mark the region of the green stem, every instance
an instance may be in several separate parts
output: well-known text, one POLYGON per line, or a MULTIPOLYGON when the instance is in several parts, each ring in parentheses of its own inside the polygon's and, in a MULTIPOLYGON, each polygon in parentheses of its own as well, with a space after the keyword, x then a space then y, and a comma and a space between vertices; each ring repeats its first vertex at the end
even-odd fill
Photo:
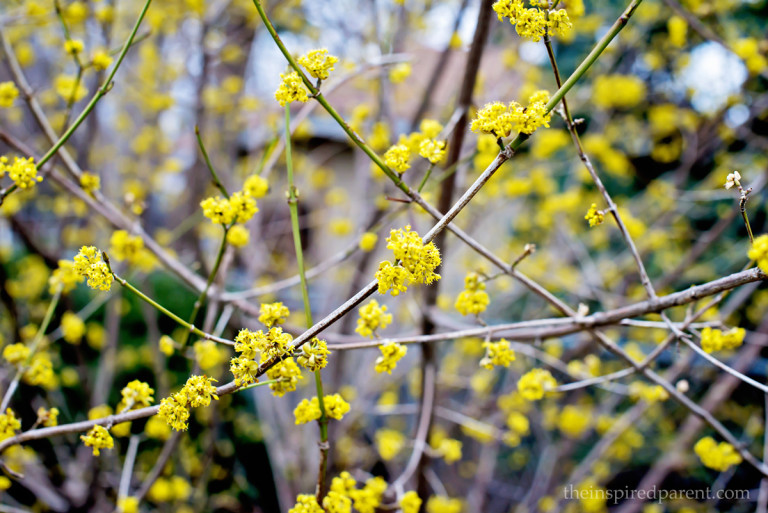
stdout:
MULTIPOLYGON (((219 270, 227 244, 227 240, 226 239, 229 227, 224 226, 224 232, 214 265, 209 275, 205 286, 195 303, 193 310, 189 318, 188 323, 193 326, 201 308, 207 297, 210 288, 219 270)), ((185 346, 189 336, 189 331, 186 331, 182 336, 182 340, 180 342, 181 348, 185 346)))
POLYGON ((211 162, 201 137, 199 126, 195 125, 195 133, 197 140, 199 146, 204 158, 206 164, 212 176, 213 181, 216 186, 228 200, 230 197, 223 184, 219 178, 211 162))
POLYGON ((30 351, 25 361, 19 367, 0 404, 0 411, 5 412, 9 402, 26 368, 32 360, 45 334, 54 314, 56 308, 59 302, 62 292, 61 287, 58 287, 50 303, 43 320, 30 346, 30 351))
POLYGON ((152 1, 153 0, 146 0, 138 18, 128 38, 123 46, 123 48, 116 62, 111 71, 102 85, 88 104, 83 111, 66 131, 47 153, 43 156, 37 164, 38 168, 42 167, 45 163, 49 161, 68 140, 94 108, 98 101, 110 91, 113 85, 113 80, 116 73, 131 46, 140 25, 152 1))
POLYGON ((113 276, 117 282, 141 299, 155 308, 159 311, 172 319, 180 325, 186 328, 191 332, 196 334, 206 339, 212 339, 211 335, 197 328, 192 324, 185 321, 181 318, 149 297, 118 275, 113 271, 111 271, 113 276))
POLYGON ((272 379, 274 380, 269 380, 258 382, 243 386, 237 389, 238 391, 242 391, 254 388, 279 382, 282 380, 280 379, 272 379))
MULTIPOLYGON (((288 191, 288 200, 294 244, 299 274, 307 328, 311 328, 314 324, 312 316, 303 256, 298 215, 298 195, 294 182, 290 125, 290 106, 288 103, 285 107, 285 138, 286 164, 289 190, 288 191)), ((314 372, 316 389, 321 416, 318 420, 321 440, 321 460, 318 474, 317 491, 317 500, 321 502, 324 494, 324 484, 327 465, 328 439, 328 419, 324 403, 324 394, 321 373, 319 369, 314 372)))
POLYGON ((428 180, 435 166, 434 164, 430 164, 430 166, 418 187, 417 192, 420 193, 428 180))

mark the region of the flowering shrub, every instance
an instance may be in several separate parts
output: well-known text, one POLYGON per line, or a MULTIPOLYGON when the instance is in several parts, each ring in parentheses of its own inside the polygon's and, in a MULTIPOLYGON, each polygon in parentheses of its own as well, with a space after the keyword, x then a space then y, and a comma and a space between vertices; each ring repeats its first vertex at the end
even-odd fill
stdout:
POLYGON ((0 511, 285 511, 297 513, 605 512, 764 511, 768 508, 765 365, 768 253, 765 200, 768 48, 764 2, 523 0, 339 2, 7 0, 0 5, 0 205, 2 211, 0 321, 0 511), (691 486, 754 490, 751 501, 610 501, 609 490, 655 490, 684 479, 691 486))

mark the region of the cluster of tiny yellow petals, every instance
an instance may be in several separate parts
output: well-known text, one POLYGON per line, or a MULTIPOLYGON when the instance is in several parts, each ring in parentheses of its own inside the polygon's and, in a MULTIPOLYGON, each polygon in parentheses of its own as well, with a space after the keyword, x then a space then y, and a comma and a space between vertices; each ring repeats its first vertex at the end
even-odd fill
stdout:
POLYGON ((592 203, 584 219, 588 221, 590 227, 598 226, 603 223, 604 219, 604 213, 602 210, 598 210, 596 203, 592 203))
POLYGON ((531 1, 532 7, 526 8, 523 0, 499 0, 493 4, 493 8, 497 15, 500 22, 507 17, 511 24, 515 26, 517 33, 521 36, 537 42, 548 33, 564 36, 571 30, 572 24, 565 9, 554 10, 548 11, 548 3, 531 1))
POLYGON ((113 60, 109 53, 103 50, 96 50, 93 54, 91 61, 91 63, 95 69, 101 71, 105 70, 112 64, 113 60))
POLYGON ((150 406, 154 400, 154 390, 146 383, 139 380, 133 380, 126 385, 121 391, 122 398, 117 408, 118 412, 131 409, 136 409, 150 406))
POLYGON ((102 254, 95 246, 83 246, 74 258, 74 270, 81 276, 87 278, 87 283, 89 287, 104 291, 110 290, 114 278, 107 265, 102 259, 102 254))
POLYGON ((247 245, 249 241, 249 232, 244 226, 240 225, 233 225, 228 231, 226 236, 226 240, 229 245, 236 247, 243 247, 247 245))
POLYGON ((545 393, 557 387, 557 383, 555 379, 548 370, 535 368, 522 376, 517 383, 517 388, 522 397, 529 401, 539 400, 543 398, 545 393))
POLYGON ((64 294, 74 289, 78 283, 84 282, 85 277, 77 272, 74 261, 70 260, 58 260, 58 268, 53 271, 49 280, 49 291, 52 295, 59 287, 64 294))
POLYGON ((359 247, 362 251, 367 252, 372 251, 375 247, 378 240, 378 235, 372 232, 365 232, 361 237, 359 243, 359 247))
POLYGON ((694 451, 705 466, 711 468, 720 472, 724 472, 734 465, 738 465, 742 462, 742 458, 732 445, 726 442, 721 442, 718 444, 712 437, 704 437, 697 442, 694 447, 694 451))
POLYGON ((37 423, 45 427, 54 427, 58 425, 58 418, 59 412, 58 408, 53 407, 50 410, 43 407, 39 407, 37 411, 37 423))
POLYGON ((67 54, 76 55, 81 53, 84 49, 84 44, 81 40, 77 39, 72 39, 65 41, 64 48, 67 54))
POLYGON ((735 349, 742 345, 746 332, 744 328, 735 327, 725 332, 721 331, 723 330, 706 327, 701 331, 701 347, 705 352, 710 353, 717 351, 735 349))
POLYGON ((321 506, 318 503, 315 495, 305 494, 299 494, 297 498, 295 506, 288 511, 288 513, 325 513, 321 506))
POLYGON ((431 139, 427 139, 422 141, 419 147, 419 155, 433 164, 438 164, 445 158, 446 150, 446 145, 445 141, 439 141, 431 139))
POLYGON ((393 250, 395 260, 398 261, 398 265, 393 265, 389 262, 381 262, 376 275, 379 293, 384 294, 389 291, 394 297, 407 289, 407 285, 414 283, 430 284, 441 277, 433 271, 441 264, 440 252, 432 242, 425 245, 417 232, 411 230, 411 226, 406 226, 405 229, 391 230, 390 235, 387 239, 387 248, 393 250))
POLYGON ((477 112, 477 116, 472 122, 470 127, 473 132, 480 133, 487 133, 493 135, 497 138, 503 138, 509 136, 512 130, 529 135, 536 131, 541 126, 549 127, 549 123, 552 114, 546 109, 549 101, 549 93, 543 89, 530 96, 528 106, 524 108, 516 102, 512 102, 508 105, 498 102, 489 103, 477 112))
POLYGON ((382 354, 376 359, 375 366, 375 372, 380 373, 387 372, 389 375, 395 369, 397 362, 405 356, 407 352, 407 346, 392 342, 378 346, 382 354))
POLYGON ((430 497, 427 502, 426 509, 426 513, 461 513, 463 507, 461 499, 452 498, 445 496, 436 495, 430 497))
POLYGON ((659 385, 651 385, 640 381, 631 382, 629 389, 630 396, 635 400, 643 400, 649 403, 654 403, 665 400, 669 398, 668 392, 664 388, 659 385))
POLYGON ((230 372, 233 373, 235 385, 239 387, 257 382, 256 381, 256 375, 259 369, 259 364, 257 361, 241 356, 230 359, 230 372))
POLYGON ((345 495, 335 491, 331 491, 323 498, 322 505, 324 510, 328 513, 351 513, 352 509, 352 502, 350 498, 345 495))
POLYGON ((186 430, 188 426, 187 422, 190 415, 190 408, 204 406, 209 406, 212 399, 218 400, 216 387, 212 383, 215 379, 204 376, 191 376, 187 381, 180 391, 162 400, 158 414, 162 418, 173 428, 178 431, 186 430))
POLYGON ((0 108, 8 108, 12 106, 15 99, 19 96, 19 91, 13 82, 6 81, 4 82, 0 82, 0 108))
POLYGON ((387 313, 387 305, 380 305, 375 299, 358 309, 359 317, 357 320, 357 326, 355 331, 364 337, 373 336, 377 330, 386 328, 392 321, 392 315, 387 313))
POLYGON ((96 425, 85 435, 81 435, 81 439, 87 447, 93 447, 93 456, 99 456, 101 449, 112 449, 114 446, 114 441, 108 430, 102 426, 96 425))
POLYGON ((454 306, 463 315, 478 315, 485 311, 490 302, 490 298, 485 291, 485 283, 481 281, 478 273, 470 272, 465 278, 465 288, 458 296, 454 306))
POLYGON ((281 106, 285 106, 286 104, 294 101, 298 101, 304 103, 308 101, 309 97, 308 92, 299 75, 296 71, 286 74, 280 74, 282 81, 275 93, 275 97, 281 106))
POLYGON ((268 385, 274 396, 280 397, 289 392, 295 391, 299 380, 303 378, 300 367, 295 362, 293 358, 289 357, 279 362, 270 368, 267 372, 267 377, 271 380, 276 380, 268 385))
POLYGON ((409 491, 405 493, 400 501, 400 507, 403 513, 418 513, 420 509, 422 502, 418 495, 415 491, 409 491))
POLYGON ((409 283, 409 274, 404 268, 398 265, 394 265, 388 261, 384 261, 380 263, 379 268, 375 276, 378 282, 378 290, 379 294, 386 294, 388 291, 392 296, 396 296, 408 289, 406 283, 409 283))
POLYGON ((86 328, 85 324, 81 318, 72 312, 65 312, 62 317, 61 324, 62 335, 65 341, 72 344, 79 344, 83 336, 86 332, 86 328))
POLYGON ((11 408, 7 408, 5 414, 0 414, 0 441, 5 440, 14 436, 16 431, 21 429, 21 424, 20 422, 11 408))
POLYGON ((0 159, 0 177, 4 176, 6 172, 17 187, 24 189, 34 187, 36 183, 41 182, 43 178, 37 175, 38 170, 32 157, 24 158, 14 157, 14 161, 10 165, 7 157, 3 156, 0 159))
POLYGON ((399 173, 403 173, 410 168, 410 162, 411 152, 407 145, 403 144, 397 144, 390 147, 384 154, 384 160, 386 165, 393 170, 399 173))
POLYGON ((250 175, 245 181, 243 187, 243 191, 248 195, 256 199, 264 197, 267 193, 269 189, 269 184, 267 179, 257 175, 250 175))
POLYGON ((5 360, 12 365, 19 365, 24 363, 30 355, 30 348, 23 343, 19 342, 19 343, 10 344, 5 347, 2 354, 5 360))
POLYGON ((482 347, 486 348, 486 355, 481 359, 479 365, 487 369, 491 369, 495 366, 508 367, 515 358, 515 354, 510 346, 510 342, 502 338, 499 342, 484 342, 482 347))
MULTIPOLYGON (((317 420, 321 418, 321 413, 318 398, 314 396, 311 400, 303 399, 297 406, 294 411, 295 421, 297 425, 317 420)), ((339 394, 323 395, 323 403, 327 417, 339 420, 350 410, 350 406, 339 394)))
POLYGON ((298 58, 298 63, 302 66, 314 77, 323 80, 327 79, 330 71, 334 70, 334 64, 338 62, 338 58, 332 55, 328 55, 327 49, 315 49, 298 58))
POLYGON ((261 303, 258 320, 263 324, 269 328, 276 324, 280 324, 284 323, 287 317, 290 316, 290 310, 280 302, 273 303, 261 303))
POLYGON ((204 216, 210 219, 213 223, 217 224, 228 225, 233 222, 240 223, 244 223, 251 219, 258 210, 256 199, 243 191, 239 191, 232 194, 229 199, 221 197, 209 197, 200 202, 200 206, 202 207, 204 216))
POLYGON ((48 353, 36 353, 23 375, 24 382, 34 386, 41 386, 45 388, 52 388, 56 383, 56 376, 53 370, 53 364, 48 353))
POLYGON ((83 172, 80 177, 80 185, 83 190, 87 193, 91 195, 96 191, 100 189, 100 177, 95 174, 87 172, 83 172))
POLYGON ((764 234, 755 238, 749 251, 747 256, 752 260, 756 261, 757 265, 763 272, 768 274, 768 234, 764 234))
POLYGON ((328 362, 328 356, 330 352, 327 347, 327 343, 319 338, 315 337, 302 345, 296 357, 297 362, 303 367, 312 372, 319 370, 326 367, 328 362))
POLYGON ((470 126, 471 130, 476 133, 486 133, 494 135, 497 138, 503 138, 509 136, 513 127, 513 120, 511 111, 506 105, 500 102, 493 102, 486 105, 478 111, 476 117, 472 122, 470 126))
POLYGON ((110 245, 109 254, 117 260, 122 261, 124 260, 130 263, 136 262, 141 256, 144 249, 144 241, 139 235, 130 235, 126 230, 117 230, 112 235, 110 239, 110 245))

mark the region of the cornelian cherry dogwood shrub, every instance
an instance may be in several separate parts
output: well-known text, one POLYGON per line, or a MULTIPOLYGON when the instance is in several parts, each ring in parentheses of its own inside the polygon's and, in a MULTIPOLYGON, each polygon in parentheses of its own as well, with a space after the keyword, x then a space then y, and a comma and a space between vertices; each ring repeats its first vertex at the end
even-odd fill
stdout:
POLYGON ((768 495, 756 492, 768 472, 764 457, 766 370, 763 364, 768 246, 765 222, 766 16, 761 2, 524 0, 366 3, 158 0, 137 2, 7 0, 0 7, 0 207, 2 214, 0 509, 47 511, 285 511, 294 513, 635 511, 764 510, 768 495), (750 498, 724 495, 704 504, 678 494, 659 504, 644 504, 637 495, 617 506, 613 490, 658 490, 685 477, 686 487, 750 491, 750 498))

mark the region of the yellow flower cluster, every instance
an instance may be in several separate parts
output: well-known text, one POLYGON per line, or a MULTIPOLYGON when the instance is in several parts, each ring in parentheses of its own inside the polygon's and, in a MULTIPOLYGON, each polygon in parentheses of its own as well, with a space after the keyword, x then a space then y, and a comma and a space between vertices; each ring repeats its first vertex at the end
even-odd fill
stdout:
POLYGON ((495 102, 487 104, 477 113, 477 117, 473 120, 470 127, 473 132, 493 134, 497 139, 509 136, 513 129, 518 132, 530 135, 542 126, 548 127, 551 119, 551 113, 546 109, 550 98, 547 90, 540 90, 535 92, 530 96, 528 106, 524 107, 516 102, 511 102, 508 106, 500 102, 495 102))
POLYGON ((372 251, 375 247, 378 240, 378 234, 371 232, 366 232, 360 237, 359 247, 362 251, 367 252, 372 251))
MULTIPOLYGON (((311 400, 303 399, 297 406, 294 411, 295 421, 297 425, 320 419, 321 415, 318 398, 314 396, 311 400)), ((327 416, 332 419, 341 420, 346 413, 350 411, 350 405, 338 394, 333 394, 323 396, 324 407, 327 416)))
POLYGON ((328 362, 328 356, 331 352, 328 350, 326 342, 315 337, 302 345, 296 358, 298 363, 303 367, 312 372, 319 370, 326 367, 328 362))
POLYGON ((19 92, 17 88, 14 83, 9 81, 0 82, 0 108, 8 108, 12 106, 15 100, 18 96, 19 92))
POLYGON ((267 327, 270 328, 276 324, 283 324, 288 316, 290 316, 290 310, 280 302, 273 303, 261 303, 258 320, 267 327))
POLYGON ((0 441, 5 440, 14 436, 17 430, 21 429, 21 422, 16 418, 15 414, 11 408, 8 407, 5 414, 0 414, 0 441))
POLYGON ((239 223, 244 223, 251 219, 258 210, 256 199, 251 196, 245 191, 239 191, 232 194, 229 199, 221 197, 210 197, 203 200, 200 204, 203 210, 203 214, 215 224, 229 225, 234 222, 239 223))
POLYGON ((126 385, 121 391, 122 398, 116 409, 119 412, 151 406, 154 400, 154 390, 146 383, 139 380, 133 380, 126 385))
POLYGON ((548 370, 535 368, 522 376, 518 381, 517 388, 523 398, 530 401, 539 400, 543 398, 545 393, 557 387, 557 383, 555 379, 548 370))
POLYGON ((334 64, 338 62, 338 58, 332 55, 328 55, 327 49, 317 49, 310 51, 306 54, 298 58, 298 63, 306 69, 310 74, 312 76, 321 80, 327 79, 330 71, 334 70, 334 64))
POLYGON ((633 107, 643 101, 646 95, 646 87, 644 81, 635 76, 627 75, 614 74, 612 75, 600 75, 594 80, 593 85, 592 100, 597 106, 605 108, 614 108, 625 109, 633 107))
POLYGON ((393 297, 406 290, 408 285, 415 283, 429 284, 440 279, 440 275, 433 272, 441 263, 440 252, 432 242, 425 245, 417 232, 411 230, 411 226, 406 226, 405 229, 391 230, 390 235, 387 239, 387 248, 393 250, 394 257, 399 264, 393 265, 387 261, 380 263, 376 276, 378 283, 378 293, 383 294, 390 292, 393 297))
POLYGON ((74 289, 78 283, 83 282, 85 278, 77 272, 74 261, 68 260, 58 260, 58 268, 53 271, 49 280, 49 291, 52 295, 60 286, 62 291, 65 293, 74 289))
POLYGON ((178 431, 186 430, 188 426, 187 422, 190 415, 190 408, 210 405, 211 399, 218 400, 216 388, 212 383, 215 379, 204 376, 191 376, 180 391, 162 400, 158 414, 162 418, 174 429, 178 431))
POLYGON ((295 70, 293 72, 285 74, 280 74, 282 81, 275 93, 275 97, 281 106, 283 106, 294 101, 298 101, 304 103, 308 101, 309 97, 308 92, 299 75, 295 70))
POLYGON ((117 230, 112 235, 110 239, 110 255, 119 261, 127 261, 130 263, 134 263, 141 257, 144 250, 144 241, 139 235, 130 235, 126 230, 117 230))
POLYGON ((113 439, 108 430, 102 426, 96 425, 85 435, 81 435, 81 439, 87 447, 93 447, 93 456, 99 456, 101 449, 112 449, 114 445, 113 439))
POLYGON ((17 365, 22 364, 26 361, 30 354, 30 349, 23 343, 19 342, 19 343, 10 344, 5 347, 2 354, 5 360, 12 365, 17 365))
POLYGON ((23 377, 25 382, 34 386, 41 386, 50 389, 54 387, 57 382, 56 377, 53 371, 53 366, 50 357, 47 353, 38 353, 33 358, 29 366, 25 371, 23 377))
POLYGON ((532 7, 526 8, 523 0, 500 0, 493 4, 493 8, 497 15, 500 22, 507 17, 511 24, 515 26, 517 33, 521 36, 537 42, 548 33, 565 36, 572 28, 572 24, 565 9, 553 10, 548 10, 548 2, 531 1, 532 7), (537 8, 539 6, 544 7, 544 9, 537 8))
POLYGON ((376 431, 374 438, 376 447, 379 454, 385 461, 389 461, 395 458, 405 445, 406 439, 404 435, 400 431, 393 429, 381 429, 376 431))
POLYGON ((245 181, 243 187, 243 191, 245 194, 257 199, 265 197, 269 189, 269 183, 267 179, 255 174, 248 177, 245 181))
POLYGON ((282 397, 285 393, 295 391, 299 380, 304 378, 301 374, 301 370, 291 356, 276 364, 267 371, 267 377, 271 380, 277 380, 276 382, 270 383, 269 387, 275 396, 282 397))
POLYGON ((110 290, 112 283, 114 279, 107 265, 102 259, 102 254, 95 246, 83 246, 74 258, 74 270, 81 276, 87 278, 87 283, 89 287, 104 291, 110 290))
POLYGON ((378 329, 385 329, 392 321, 392 315, 387 313, 387 305, 380 305, 375 299, 358 309, 359 317, 357 320, 357 326, 355 331, 364 337, 374 336, 378 329))
POLYGON ((604 213, 602 210, 598 210, 596 203, 593 202, 584 218, 584 219, 588 221, 590 227, 598 226, 603 223, 604 219, 604 213))
POLYGON ((400 507, 403 513, 418 513, 420 509, 422 502, 418 495, 415 491, 409 491, 404 494, 400 502, 400 507))
POLYGON ((73 56, 81 53, 84 49, 84 44, 82 40, 76 39, 71 39, 64 42, 66 43, 64 45, 65 52, 73 56))
POLYGON ((65 341, 71 344, 79 344, 81 341, 83 336, 86 332, 86 326, 82 319, 72 312, 65 312, 62 317, 61 324, 62 335, 65 341))
POLYGON ((411 156, 411 152, 408 146, 404 144, 397 144, 390 147, 384 154, 384 160, 386 165, 398 173, 402 174, 411 167, 409 161, 411 156))
POLYGON ((480 280, 480 276, 476 273, 470 271, 465 278, 465 289, 459 295, 454 306, 463 315, 478 315, 485 311, 490 302, 490 298, 485 291, 485 283, 480 280))
POLYGON ((436 495, 430 497, 427 502, 426 507, 427 513, 461 513, 463 506, 462 501, 459 499, 436 495))
POLYGON ((98 175, 87 172, 83 172, 80 178, 80 185, 83 190, 90 195, 93 195, 94 192, 100 189, 100 178, 98 175))
POLYGON ((6 172, 13 181, 15 185, 22 189, 30 188, 43 180, 43 178, 37 175, 37 168, 32 157, 24 158, 14 157, 14 162, 10 165, 7 157, 3 156, 0 159, 0 177, 4 176, 6 172))
POLYGON ((495 366, 509 367, 510 363, 515 360, 515 353, 510 347, 510 342, 502 338, 499 342, 484 342, 482 347, 486 348, 486 354, 480 361, 480 366, 490 370, 495 366))
POLYGON ((764 234, 755 238, 751 247, 748 252, 748 258, 755 261, 760 269, 765 273, 768 273, 768 234, 764 234))
POLYGON ((659 385, 651 385, 640 381, 631 382, 629 389, 630 396, 635 400, 643 400, 649 403, 654 403, 659 401, 663 401, 669 398, 668 392, 664 388, 659 385))
POLYGON ((315 495, 305 494, 299 494, 297 498, 295 506, 288 511, 288 513, 325 513, 324 511, 317 502, 315 495))
POLYGON ((742 458, 732 445, 726 442, 721 442, 718 444, 712 437, 704 437, 697 442, 694 447, 694 451, 705 466, 711 468, 720 472, 724 472, 734 465, 738 465, 742 462, 742 458))
POLYGON ((41 425, 45 427, 54 427, 58 425, 58 418, 59 412, 58 408, 52 408, 49 410, 43 407, 39 407, 37 411, 37 422, 41 425))
POLYGON ((389 375, 395 369, 397 362, 405 356, 407 352, 407 347, 397 343, 389 343, 378 346, 382 354, 375 360, 375 372, 380 373, 387 372, 389 375))
POLYGON ((439 141, 431 139, 427 139, 422 141, 419 147, 419 155, 428 160, 432 164, 438 164, 445 158, 446 150, 446 145, 445 141, 439 141))
MULTIPOLYGON (((257 362, 257 354, 261 363, 275 358, 279 358, 287 353, 293 340, 291 335, 283 332, 281 327, 273 327, 266 334, 262 331, 254 332, 247 329, 241 329, 235 339, 235 349, 240 355, 230 360, 230 370, 235 378, 235 383, 239 386, 254 383, 259 366, 257 362)), ((279 395, 295 389, 295 383, 300 377, 300 371, 297 367, 294 372, 295 364, 291 358, 279 363, 270 369, 271 374, 280 374, 279 378, 285 378, 284 382, 274 384, 273 392, 277 389, 283 391, 279 395)), ((280 320, 272 318, 273 321, 280 320)))
POLYGON ((719 329, 714 329, 706 326, 701 333, 701 347, 705 352, 710 353, 717 351, 735 349, 742 345, 746 332, 744 328, 733 328, 725 332, 719 329))

